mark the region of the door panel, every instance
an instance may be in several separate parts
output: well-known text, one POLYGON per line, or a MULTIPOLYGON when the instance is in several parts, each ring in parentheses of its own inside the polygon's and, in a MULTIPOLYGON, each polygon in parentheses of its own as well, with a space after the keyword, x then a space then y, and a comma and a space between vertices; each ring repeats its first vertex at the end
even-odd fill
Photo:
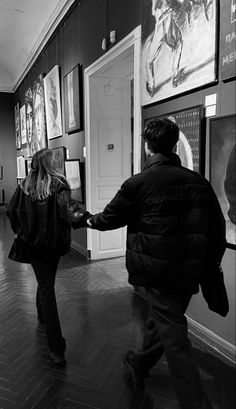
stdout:
MULTIPOLYGON (((91 102, 91 121, 90 125, 91 129, 90 149, 91 167, 91 207, 92 213, 99 213, 113 197, 125 179, 131 175, 131 94, 130 81, 126 79, 97 77, 98 78, 91 78, 90 88, 91 102)), ((125 255, 126 228, 105 232, 99 232, 92 229, 92 241, 91 258, 94 259, 125 255)))

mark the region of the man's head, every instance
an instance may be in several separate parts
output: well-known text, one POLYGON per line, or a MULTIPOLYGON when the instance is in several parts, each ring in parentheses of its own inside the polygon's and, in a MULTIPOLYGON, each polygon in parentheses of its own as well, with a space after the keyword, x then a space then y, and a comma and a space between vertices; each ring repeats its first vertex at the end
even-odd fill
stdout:
POLYGON ((177 124, 170 120, 166 118, 162 119, 156 119, 149 122, 145 128, 143 137, 144 137, 146 153, 150 153, 153 154, 157 153, 161 153, 165 155, 170 155, 174 147, 178 141, 179 135, 179 128, 177 124))

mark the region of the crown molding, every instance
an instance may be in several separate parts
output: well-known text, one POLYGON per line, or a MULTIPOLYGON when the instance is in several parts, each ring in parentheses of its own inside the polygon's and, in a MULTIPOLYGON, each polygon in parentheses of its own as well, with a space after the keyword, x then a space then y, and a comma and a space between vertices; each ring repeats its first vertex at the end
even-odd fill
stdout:
POLYGON ((13 93, 13 90, 10 86, 9 84, 9 87, 3 86, 0 85, 0 93, 13 93))
POLYGON ((62 19, 75 1, 76 0, 61 0, 49 18, 44 28, 35 44, 26 61, 23 67, 23 72, 16 81, 15 84, 10 92, 15 92, 27 73, 34 63, 43 49, 45 45, 62 19))

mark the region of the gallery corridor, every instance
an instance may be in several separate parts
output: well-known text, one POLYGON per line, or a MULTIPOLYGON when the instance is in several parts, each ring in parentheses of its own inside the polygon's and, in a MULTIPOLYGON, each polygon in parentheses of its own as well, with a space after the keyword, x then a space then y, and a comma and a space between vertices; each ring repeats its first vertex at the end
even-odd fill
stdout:
MULTIPOLYGON (((56 291, 63 333, 67 341, 67 364, 65 368, 56 367, 49 358, 44 328, 37 320, 35 305, 36 282, 30 266, 26 264, 18 264, 11 261, 7 257, 13 237, 4 209, 0 207, 0 409, 152 409, 175 409, 179 408, 164 358, 153 370, 144 390, 135 389, 127 380, 122 362, 122 355, 127 349, 139 347, 142 335, 142 322, 148 314, 144 299, 127 284, 127 277, 123 258, 93 262, 88 261, 73 250, 61 259, 57 278, 56 291)), ((202 347, 194 342, 194 348, 204 386, 212 400, 215 409, 235 409, 235 377, 234 370, 202 347)))

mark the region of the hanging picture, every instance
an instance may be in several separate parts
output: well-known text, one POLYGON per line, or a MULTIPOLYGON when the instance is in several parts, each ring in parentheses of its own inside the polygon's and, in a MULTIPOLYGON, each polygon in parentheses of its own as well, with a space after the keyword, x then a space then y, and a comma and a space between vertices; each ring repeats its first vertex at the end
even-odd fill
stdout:
POLYGON ((236 76, 236 0, 221 0, 220 3, 220 74, 222 81, 236 76))
POLYGON ((81 80, 80 76, 81 74, 81 70, 79 65, 78 65, 70 71, 64 78, 64 99, 65 105, 64 103, 65 111, 65 132, 70 133, 81 130, 81 116, 82 118, 81 105, 82 98, 81 91, 81 80))
POLYGON ((16 144, 16 149, 21 149, 21 142, 20 125, 20 110, 19 101, 14 107, 15 125, 16 144))
POLYGON ((53 156, 54 166, 58 173, 65 175, 65 166, 66 152, 66 148, 64 146, 60 147, 51 149, 53 150, 53 156))
POLYGON ((204 150, 203 127, 203 107, 201 105, 179 111, 166 114, 160 117, 152 118, 147 120, 145 124, 154 119, 163 118, 167 118, 171 120, 176 123, 179 127, 179 140, 176 146, 176 152, 180 157, 182 166, 186 167, 194 171, 204 174, 204 150))
POLYGON ((44 83, 43 85, 43 76, 41 73, 34 82, 32 93, 33 101, 33 132, 32 137, 33 135, 32 147, 34 153, 41 149, 47 147, 46 129, 45 108, 44 83))
POLYGON ((77 199, 78 200, 82 203, 84 202, 84 198, 82 182, 82 174, 81 170, 83 166, 79 159, 73 160, 75 159, 71 160, 66 160, 65 163, 65 174, 68 182, 72 191, 72 195, 73 199, 77 199))
POLYGON ((21 145, 25 145, 27 143, 26 132, 26 114, 25 105, 23 105, 20 109, 20 127, 21 141, 21 145))
POLYGON ((142 37, 141 78, 141 97, 142 105, 148 104, 168 98, 204 85, 216 80, 216 0, 173 1, 159 0, 143 0, 142 37))
POLYGON ((228 247, 235 248, 236 250, 236 114, 228 116, 215 118, 210 120, 210 180, 218 199, 226 221, 226 236, 228 247))
POLYGON ((3 166, 0 165, 0 179, 3 179, 3 166))
POLYGON ((29 87, 25 94, 25 98, 26 116, 26 131, 27 143, 28 157, 30 157, 35 153, 34 144, 34 138, 35 140, 33 133, 33 96, 32 89, 30 88, 29 87))
POLYGON ((60 92, 59 71, 59 67, 57 64, 46 76, 44 79, 45 101, 46 113, 47 135, 48 139, 52 139, 62 135, 62 130, 61 109, 60 92))
POLYGON ((25 161, 24 156, 18 156, 17 159, 17 177, 18 179, 22 179, 26 177, 26 165, 25 161))

